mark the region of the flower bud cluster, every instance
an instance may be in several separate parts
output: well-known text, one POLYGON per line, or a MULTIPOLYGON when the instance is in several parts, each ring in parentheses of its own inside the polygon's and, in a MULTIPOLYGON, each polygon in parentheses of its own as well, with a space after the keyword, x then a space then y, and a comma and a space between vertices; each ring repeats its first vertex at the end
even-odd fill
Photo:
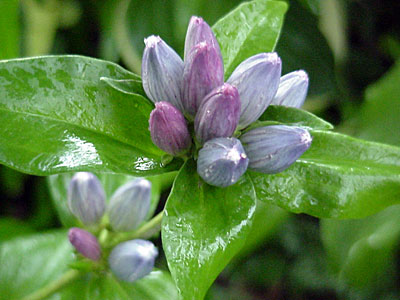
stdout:
MULTIPOLYGON (((68 233, 69 240, 78 253, 92 261, 98 262, 101 261, 102 255, 101 246, 97 237, 87 230, 97 231, 101 224, 103 216, 107 211, 108 219, 108 224, 103 224, 110 228, 112 234, 118 234, 118 232, 124 232, 136 230, 146 218, 150 209, 151 195, 151 182, 142 178, 137 178, 123 185, 117 189, 111 197, 107 207, 105 193, 101 183, 94 174, 86 172, 79 172, 74 175, 70 182, 68 190, 68 205, 72 214, 80 220, 84 226, 89 226, 88 230, 75 227, 71 228, 68 233)), ((126 281, 134 281, 143 277, 150 273, 154 266, 154 262, 159 252, 152 243, 144 240, 137 239, 120 243, 112 250, 108 259, 108 263, 112 272, 120 279, 126 281)))
POLYGON ((302 70, 293 72, 281 77, 281 60, 277 53, 261 53, 253 56, 240 63, 225 83, 223 61, 219 45, 210 27, 202 18, 193 16, 189 23, 185 41, 184 60, 158 36, 151 36, 146 39, 142 65, 142 77, 144 89, 147 95, 156 105, 149 119, 149 128, 152 140, 159 148, 173 156, 186 156, 195 144, 199 148, 197 166, 198 173, 208 184, 220 187, 228 186, 237 182, 247 168, 264 173, 274 173, 282 171, 291 165, 311 145, 311 137, 306 129, 281 125, 265 127, 248 131, 239 139, 241 131, 259 119, 270 104, 300 108, 306 98, 308 86, 308 75, 302 70), (189 129, 193 121, 193 134, 189 129))

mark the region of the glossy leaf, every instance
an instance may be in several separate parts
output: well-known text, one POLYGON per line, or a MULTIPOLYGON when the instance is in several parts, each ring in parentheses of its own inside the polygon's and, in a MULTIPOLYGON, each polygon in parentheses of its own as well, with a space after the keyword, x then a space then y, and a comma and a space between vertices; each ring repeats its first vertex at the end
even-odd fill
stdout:
POLYGON ((254 215, 256 200, 253 186, 245 175, 235 184, 226 188, 214 188, 201 180, 196 171, 196 163, 192 160, 188 160, 177 176, 172 190, 167 202, 162 223, 162 234, 163 246, 170 270, 178 289, 184 300, 194 299, 199 300, 203 298, 208 288, 230 260, 242 247, 251 228, 251 222, 254 215))
POLYGON ((68 171, 85 170, 111 171, 119 173, 146 174, 162 173, 177 166, 173 163, 163 168, 161 162, 162 152, 151 142, 148 126, 148 119, 152 106, 148 100, 138 95, 129 95, 119 92, 99 80, 102 76, 119 79, 138 78, 131 73, 112 63, 90 58, 77 56, 49 56, 35 58, 0 61, 0 162, 23 172, 39 175, 46 175, 68 171))
MULTIPOLYGON (((69 227, 78 226, 79 224, 78 220, 72 215, 68 207, 67 194, 67 190, 71 179, 74 173, 72 173, 53 175, 48 178, 49 187, 54 205, 61 221, 64 226, 69 227)), ((151 194, 151 203, 148 215, 148 219, 153 215, 159 201, 160 195, 163 189, 173 180, 175 173, 162 174, 162 175, 147 177, 147 179, 151 181, 152 185, 151 194)), ((121 174, 100 173, 96 175, 103 185, 106 195, 106 202, 108 202, 115 191, 121 186, 129 181, 134 179, 135 177, 127 175, 121 174)))
POLYGON ((142 82, 140 78, 136 79, 114 79, 106 77, 101 77, 100 80, 103 81, 113 88, 123 93, 125 93, 131 95, 136 95, 138 94, 147 97, 143 89, 142 82))
POLYGON ((361 110, 358 114, 359 120, 356 132, 356 134, 361 138, 400 146, 400 122, 398 117, 400 114, 400 87, 399 83, 400 71, 400 59, 389 72, 377 82, 367 88, 365 95, 365 101, 362 106, 361 110))
POLYGON ((273 51, 278 40, 283 21, 284 15, 287 9, 287 3, 279 1, 257 0, 241 4, 235 9, 217 22, 212 28, 220 45, 225 67, 225 78, 228 78, 235 68, 244 60, 252 56, 261 52, 269 52, 273 51))
POLYGON ((369 287, 379 283, 381 278, 394 261, 395 252, 400 240, 400 205, 390 207, 379 213, 360 220, 321 220, 321 237, 326 250, 330 265, 340 280, 348 285, 358 287, 369 287))
POLYGON ((304 127, 316 130, 328 130, 333 129, 333 125, 318 117, 313 114, 301 109, 296 108, 292 107, 279 106, 275 105, 270 105, 259 119, 261 121, 275 121, 284 124, 304 127))
POLYGON ((61 276, 67 269, 67 264, 72 261, 72 246, 68 243, 66 231, 56 231, 51 233, 30 235, 29 237, 21 237, 0 244, 0 300, 17 300, 35 291, 61 276))
POLYGON ((19 38, 20 34, 19 15, 19 0, 8 0, 6 1, 0 1, 0 15, 1 13, 0 22, 0 59, 5 59, 18 57, 20 55, 19 46, 20 41, 19 38))
POLYGON ((290 1, 290 6, 285 18, 285 20, 281 35, 276 50, 282 58, 282 74, 284 75, 292 71, 303 69, 308 73, 309 79, 309 95, 321 94, 331 92, 336 86, 333 55, 324 37, 318 28, 318 18, 315 16, 296 1, 290 1))
POLYGON ((268 175, 248 171, 255 187, 258 199, 281 207, 295 213, 306 213, 318 217, 341 218, 361 218, 379 211, 392 204, 399 203, 400 197, 400 148, 364 141, 340 134, 326 131, 312 131, 313 141, 310 149, 305 152, 296 163, 283 172, 275 175, 268 175))
POLYGON ((138 300, 174 300, 178 299, 177 290, 171 277, 168 273, 158 270, 152 272, 147 276, 133 283, 122 282, 117 280, 110 274, 99 277, 94 277, 88 284, 86 294, 83 300, 129 300, 133 299, 138 300))

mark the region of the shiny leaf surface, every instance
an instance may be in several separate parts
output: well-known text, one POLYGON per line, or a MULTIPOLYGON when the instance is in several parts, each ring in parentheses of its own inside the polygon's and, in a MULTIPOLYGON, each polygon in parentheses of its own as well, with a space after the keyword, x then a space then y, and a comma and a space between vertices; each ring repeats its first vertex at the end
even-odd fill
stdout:
POLYGON ((0 244, 0 300, 13 300, 20 299, 42 287, 61 276, 67 269, 67 264, 72 261, 72 248, 67 239, 67 235, 66 231, 58 231, 44 234, 36 234, 25 238, 21 237, 0 244))
POLYGON ((328 130, 333 129, 333 125, 318 117, 313 114, 301 109, 290 107, 271 105, 266 110, 260 118, 259 121, 275 121, 284 124, 296 126, 306 127, 311 129, 320 130, 328 130))
POLYGON ((381 278, 391 265, 389 264, 394 264, 395 252, 400 240, 400 205, 396 205, 387 208, 379 213, 360 220, 321 220, 321 237, 326 250, 330 265, 337 275, 339 279, 350 286, 363 287, 369 287, 379 283, 381 278))
POLYGON ((248 2, 242 4, 218 21, 212 28, 220 45, 225 67, 225 78, 228 78, 233 71, 242 61, 251 56, 261 52, 269 52, 273 51, 278 40, 283 21, 284 15, 287 9, 287 3, 279 1, 257 0, 248 2))
POLYGON ((35 58, 0 61, 0 115, 0 162, 23 172, 39 175, 45 175, 69 171, 84 170, 110 171, 119 173, 146 174, 162 173, 177 166, 173 163, 163 168, 161 162, 162 152, 151 142, 148 126, 148 119, 152 106, 148 100, 139 95, 127 95, 116 90, 100 80, 102 76, 120 79, 137 78, 137 76, 112 63, 90 58, 77 56, 49 56, 35 58))
POLYGON ((364 141, 340 134, 326 131, 312 131, 313 141, 310 149, 305 152, 296 163, 283 172, 275 175, 268 175, 248 171, 256 189, 258 199, 281 207, 295 213, 306 213, 318 217, 341 218, 361 218, 379 211, 392 204, 399 203, 400 197, 400 148, 364 141))
POLYGON ((208 288, 230 260, 243 246, 250 229, 255 210, 256 200, 253 186, 245 175, 235 184, 226 188, 215 188, 202 181, 196 171, 196 163, 189 159, 179 173, 167 202, 162 223, 162 234, 163 246, 171 273, 184 300, 193 299, 199 300, 203 298, 208 288))
POLYGON ((140 78, 136 79, 114 79, 106 77, 101 77, 100 80, 108 84, 108 85, 121 92, 124 93, 132 95, 136 95, 138 94, 147 97, 143 89, 142 82, 140 78))

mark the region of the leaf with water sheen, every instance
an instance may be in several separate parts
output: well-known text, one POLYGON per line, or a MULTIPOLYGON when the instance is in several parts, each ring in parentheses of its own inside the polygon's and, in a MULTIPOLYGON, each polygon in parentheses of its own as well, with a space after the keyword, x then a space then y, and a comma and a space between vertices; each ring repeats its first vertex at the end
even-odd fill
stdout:
POLYGON ((261 52, 270 52, 274 50, 279 37, 285 13, 287 9, 287 3, 279 1, 256 0, 241 4, 235 9, 217 22, 212 28, 221 47, 225 70, 225 78, 228 78, 235 68, 244 60, 252 56, 261 52))
POLYGON ((208 288, 230 260, 242 247, 251 228, 251 222, 254 215, 256 203, 255 192, 252 184, 245 175, 235 184, 226 188, 218 188, 210 186, 201 180, 196 171, 196 163, 192 160, 188 160, 177 176, 165 208, 165 214, 162 221, 162 234, 163 246, 172 276, 184 300, 194 299, 199 300, 203 298, 208 288))
POLYGON ((257 198, 262 201, 277 205, 294 213, 306 213, 318 217, 324 217, 344 219, 349 218, 361 218, 377 212, 390 205, 399 203, 400 195, 400 149, 392 146, 360 140, 344 135, 327 131, 312 131, 313 141, 311 147, 289 168, 281 173, 270 175, 248 171, 256 190, 257 198))
POLYGON ((38 175, 46 175, 63 172, 81 170, 151 175, 177 169, 178 165, 174 162, 164 168, 161 163, 162 152, 152 143, 148 129, 148 118, 153 106, 148 100, 141 96, 121 93, 100 80, 102 76, 118 79, 137 79, 137 76, 112 63, 96 59, 78 56, 48 56, 34 58, 0 61, 0 162, 23 172, 38 175))

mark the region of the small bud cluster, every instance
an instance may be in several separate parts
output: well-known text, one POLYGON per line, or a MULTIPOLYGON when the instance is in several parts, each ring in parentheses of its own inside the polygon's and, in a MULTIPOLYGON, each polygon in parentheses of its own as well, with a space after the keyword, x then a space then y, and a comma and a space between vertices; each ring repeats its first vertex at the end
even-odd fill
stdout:
POLYGON ((209 25, 201 18, 193 16, 190 21, 185 39, 184 60, 158 36, 151 36, 145 39, 145 47, 142 64, 142 73, 143 87, 147 95, 156 105, 150 116, 149 127, 152 140, 162 150, 174 156, 185 156, 194 144, 203 148, 198 151, 197 172, 210 185, 225 187, 237 182, 247 168, 264 173, 274 173, 282 171, 288 167, 308 149, 312 139, 307 130, 299 127, 282 125, 270 126, 249 130, 238 139, 232 136, 240 137, 240 131, 259 119, 270 104, 301 108, 307 94, 309 76, 302 70, 293 72, 281 77, 281 60, 277 53, 262 53, 252 56, 238 65, 225 83, 223 61, 219 45, 209 25), (194 143, 188 125, 194 123, 194 143))
MULTIPOLYGON (((151 188, 151 184, 148 180, 141 178, 137 178, 118 188, 112 196, 106 209, 106 199, 104 190, 100 181, 94 174, 86 172, 79 172, 74 175, 70 182, 68 189, 68 205, 71 212, 76 217, 82 222, 83 226, 89 226, 88 230, 96 231, 102 221, 104 213, 107 212, 108 216, 109 227, 114 233, 132 231, 138 228, 146 218, 150 208, 151 188)), ((118 244, 112 251, 108 259, 108 263, 113 273, 120 279, 126 281, 134 281, 143 277, 150 273, 153 268, 158 252, 154 245, 149 241, 137 239, 118 244)), ((102 257, 101 246, 97 237, 88 231, 80 228, 74 227, 69 230, 68 235, 69 241, 80 254, 92 261, 99 262, 102 257)))

